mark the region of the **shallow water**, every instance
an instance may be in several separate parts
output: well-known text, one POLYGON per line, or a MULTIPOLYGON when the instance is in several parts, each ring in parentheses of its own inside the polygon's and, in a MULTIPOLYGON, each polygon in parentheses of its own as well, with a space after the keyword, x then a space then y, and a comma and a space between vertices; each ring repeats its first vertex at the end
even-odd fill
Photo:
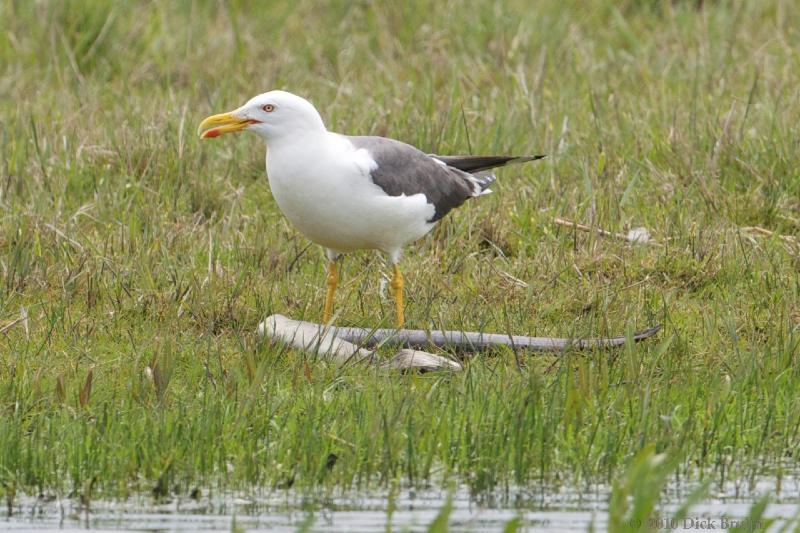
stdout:
MULTIPOLYGON (((294 492, 280 491, 258 497, 235 494, 203 496, 199 498, 175 497, 167 503, 156 504, 150 497, 139 497, 121 501, 95 501, 87 513, 76 499, 22 497, 15 501, 11 517, 5 508, 0 515, 0 529, 18 532, 51 530, 68 531, 199 531, 232 530, 233 524, 245 531, 294 532, 310 522, 312 531, 385 531, 389 520, 394 531, 425 531, 447 501, 448 492, 443 490, 403 490, 394 499, 394 512, 388 514, 389 496, 387 492, 329 497, 307 497, 294 492)), ((452 493, 453 510, 450 516, 451 531, 501 531, 509 520, 519 517, 523 531, 586 531, 592 523, 599 532, 606 529, 608 489, 595 485, 591 490, 579 491, 573 489, 515 490, 510 494, 476 500, 463 488, 452 493)), ((753 500, 760 494, 775 492, 775 483, 763 481, 749 488, 730 484, 690 510, 688 519, 678 523, 660 522, 660 529, 683 531, 709 529, 722 530, 733 525, 733 520, 746 518, 753 500)), ((800 488, 796 482, 783 479, 781 493, 773 498, 766 515, 779 520, 772 530, 796 515, 800 502, 800 488)), ((667 520, 690 489, 672 486, 664 497, 667 501, 655 519, 667 520)), ((762 530, 758 523, 753 530, 762 530)))

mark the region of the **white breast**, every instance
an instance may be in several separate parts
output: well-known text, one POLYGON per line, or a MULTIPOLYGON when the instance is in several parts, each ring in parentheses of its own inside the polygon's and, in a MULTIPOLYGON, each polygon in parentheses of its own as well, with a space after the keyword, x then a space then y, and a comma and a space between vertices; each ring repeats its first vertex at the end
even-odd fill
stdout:
POLYGON ((270 143, 267 155, 267 170, 272 194, 285 216, 308 238, 325 247, 341 253, 362 249, 379 249, 389 253, 397 253, 403 245, 424 235, 434 226, 427 221, 433 217, 435 209, 422 194, 407 196, 389 196, 370 179, 369 173, 376 165, 367 152, 355 149, 345 137, 327 132, 303 143, 270 143))

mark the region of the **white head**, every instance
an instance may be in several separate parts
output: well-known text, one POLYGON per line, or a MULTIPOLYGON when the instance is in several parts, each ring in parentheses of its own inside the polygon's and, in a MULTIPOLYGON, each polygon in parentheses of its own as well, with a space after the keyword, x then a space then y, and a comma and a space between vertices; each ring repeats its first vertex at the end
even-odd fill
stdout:
POLYGON ((246 104, 231 112, 211 116, 202 121, 197 132, 202 139, 213 138, 223 134, 246 130, 252 131, 268 141, 287 136, 306 135, 325 131, 325 126, 319 114, 312 104, 303 98, 288 92, 276 90, 261 94, 250 99, 246 104))

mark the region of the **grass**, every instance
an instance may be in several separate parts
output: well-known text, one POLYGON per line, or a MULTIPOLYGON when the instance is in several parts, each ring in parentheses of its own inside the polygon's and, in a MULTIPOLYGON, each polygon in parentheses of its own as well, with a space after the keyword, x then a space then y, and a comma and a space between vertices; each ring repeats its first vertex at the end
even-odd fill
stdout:
MULTIPOLYGON (((795 2, 577 2, 422 2, 415 3, 315 2, 16 2, 0 1, 0 429, 0 489, 6 496, 43 491, 110 497, 150 490, 156 496, 195 488, 248 489, 255 485, 336 491, 405 483, 413 485, 465 483, 477 494, 523 486, 617 481, 640 449, 670 454, 671 478, 722 483, 732 478, 785 477, 799 458, 800 254, 790 242, 741 230, 752 225, 791 237, 800 231, 800 66, 795 2), (438 153, 548 153, 547 161, 502 171, 495 193, 455 211, 406 255, 407 326, 568 336, 618 334, 662 322, 666 327, 656 340, 614 352, 517 357, 505 349, 475 358, 460 375, 399 375, 361 368, 339 368, 255 338, 256 324, 272 312, 318 321, 324 294, 323 255, 287 224, 269 196, 262 143, 245 134, 200 144, 193 133, 198 121, 270 88, 284 88, 310 98, 337 132, 389 135, 438 153), (664 247, 637 246, 555 226, 556 215, 615 231, 645 226, 664 247)), ((387 269, 377 254, 360 253, 345 259, 337 304, 341 324, 390 326, 393 306, 378 290, 387 269)))

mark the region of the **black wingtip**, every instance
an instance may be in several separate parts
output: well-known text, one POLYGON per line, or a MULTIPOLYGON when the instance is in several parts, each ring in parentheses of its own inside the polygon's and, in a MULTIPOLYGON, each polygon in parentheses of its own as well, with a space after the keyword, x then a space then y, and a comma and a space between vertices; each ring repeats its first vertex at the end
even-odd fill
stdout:
POLYGON ((547 156, 543 155, 509 156, 475 156, 467 155, 447 156, 431 155, 436 159, 444 163, 449 166, 466 172, 473 173, 485 171, 496 168, 514 164, 518 164, 541 159, 547 156))
POLYGON ((520 156, 514 159, 511 163, 521 163, 533 161, 543 159, 547 157, 547 155, 532 155, 530 156, 520 156))

